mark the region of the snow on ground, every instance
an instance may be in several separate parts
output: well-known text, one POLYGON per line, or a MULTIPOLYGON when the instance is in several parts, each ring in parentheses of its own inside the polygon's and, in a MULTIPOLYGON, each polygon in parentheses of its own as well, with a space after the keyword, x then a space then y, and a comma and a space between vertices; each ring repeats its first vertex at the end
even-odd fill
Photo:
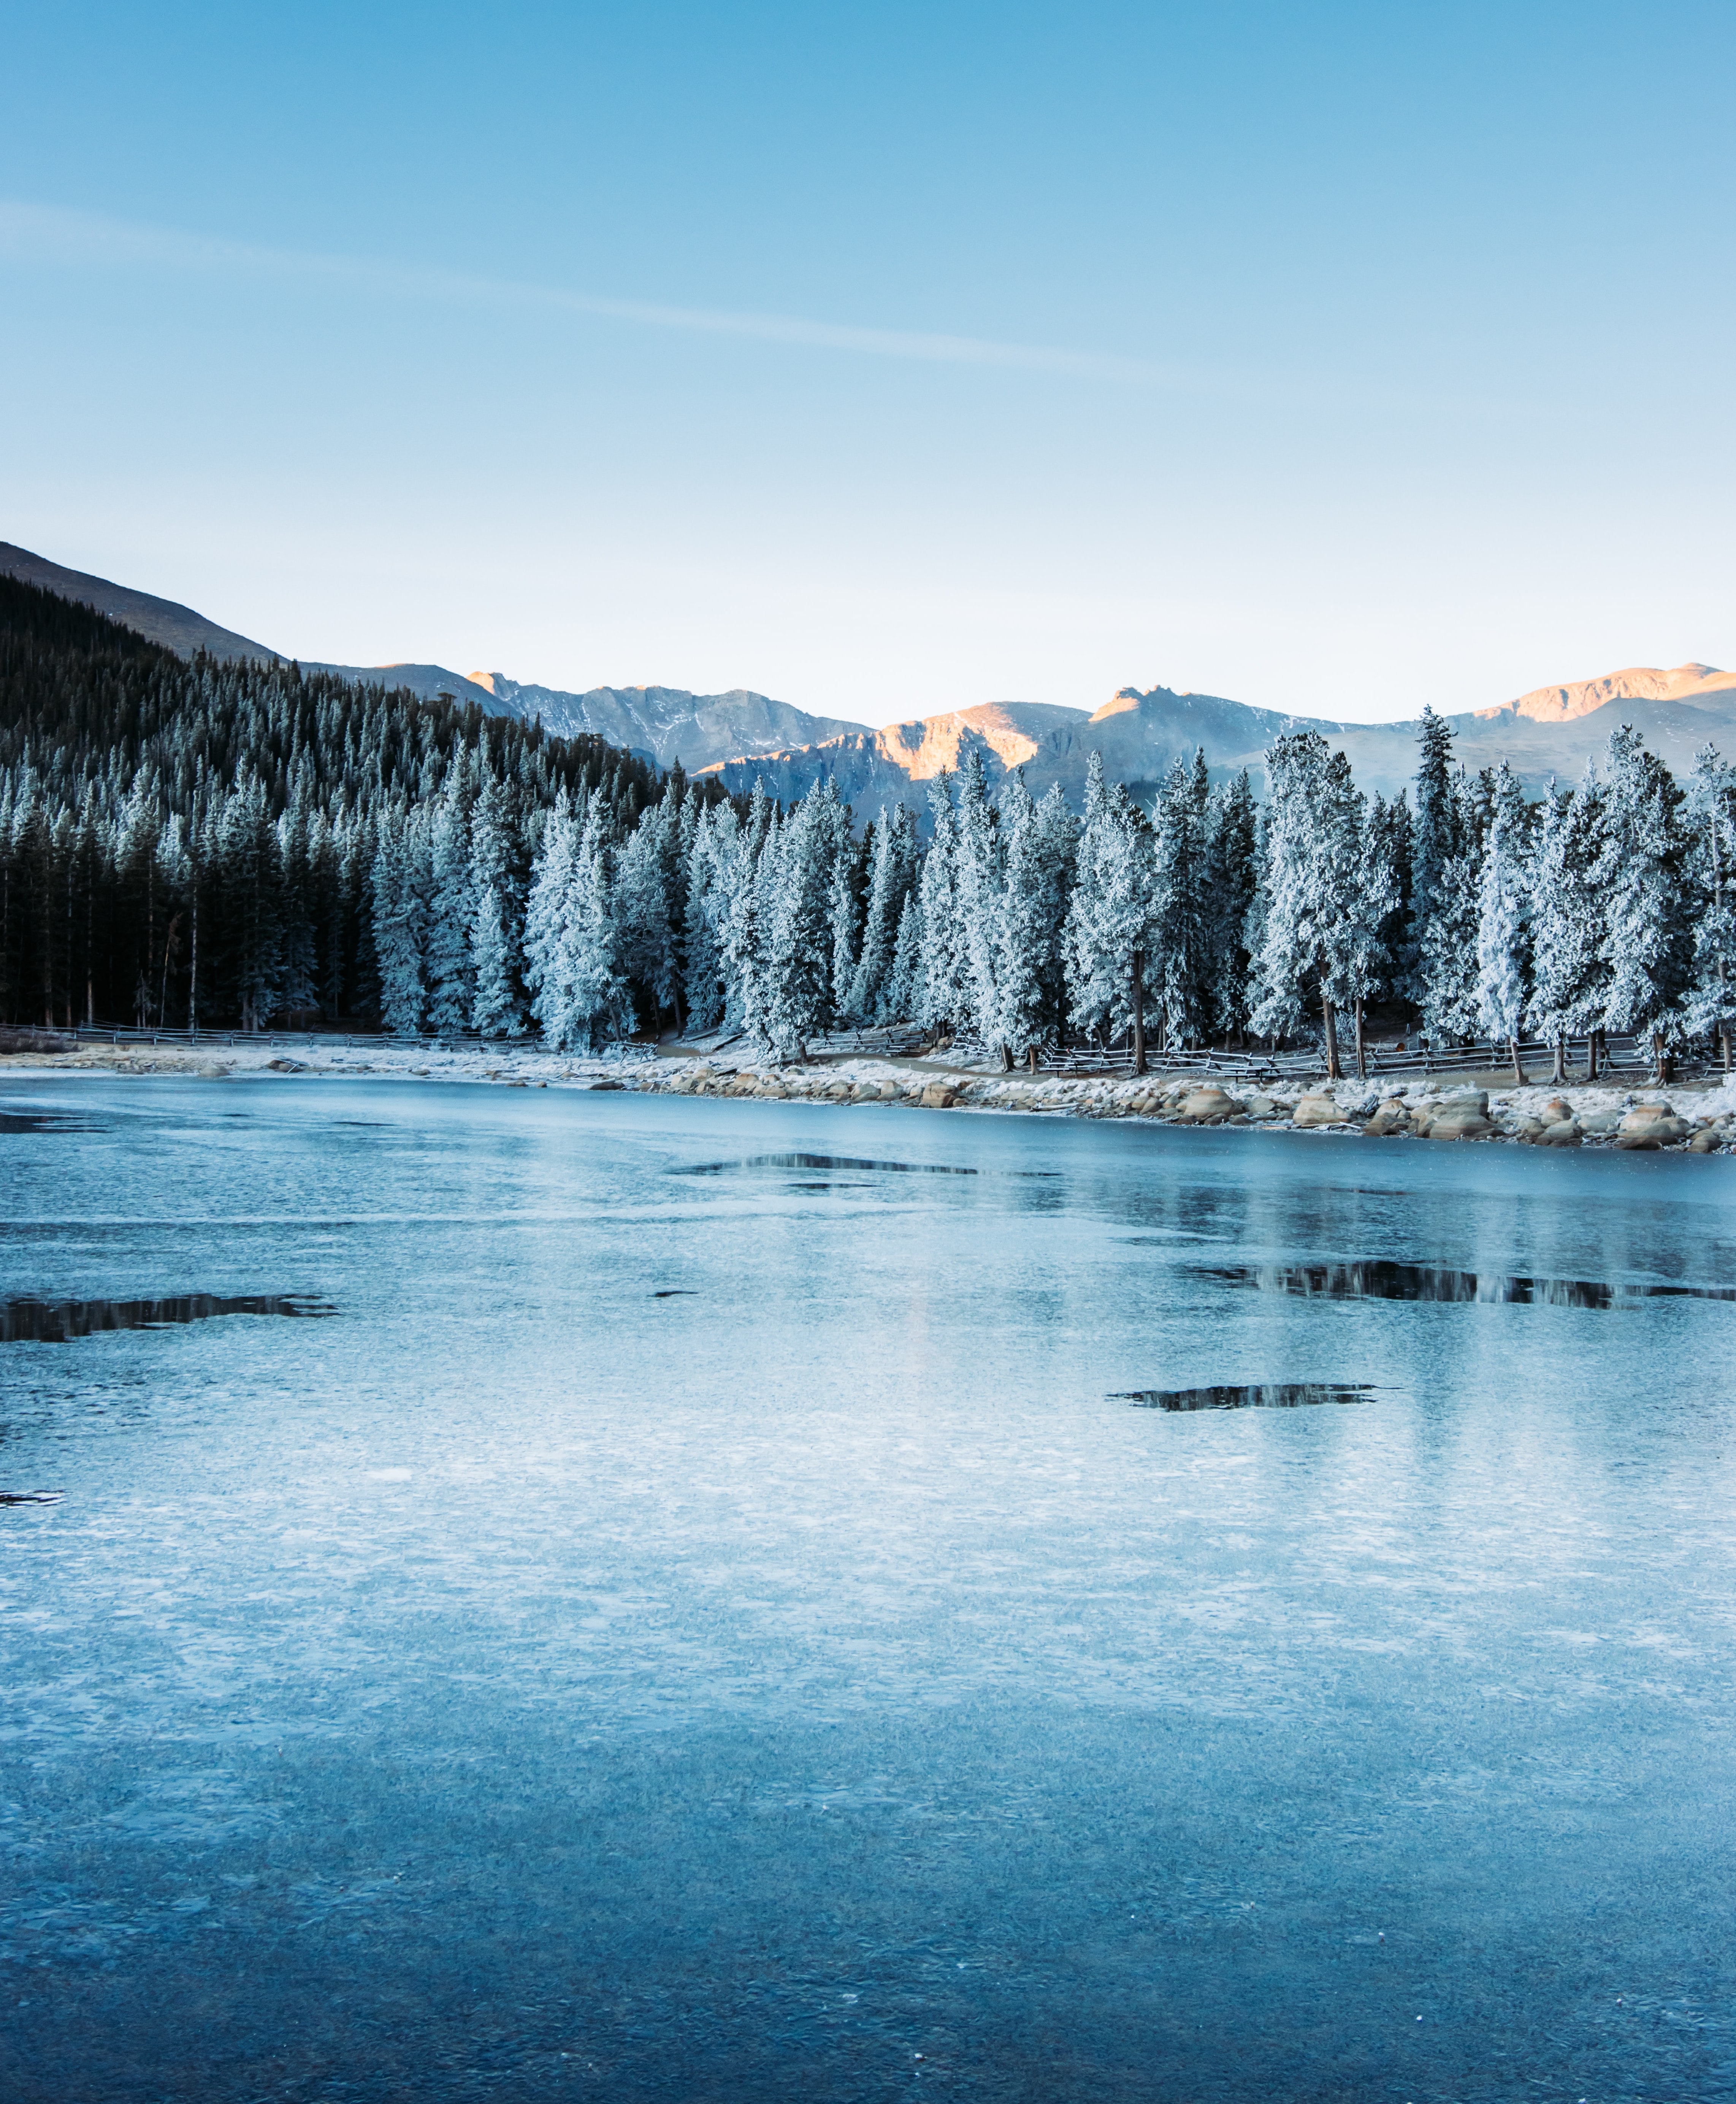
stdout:
POLYGON ((1616 1121, 1640 1106, 1667 1106, 1685 1130, 1655 1134, 1660 1146, 1684 1145, 1698 1132, 1736 1146, 1736 1077, 1649 1087, 1632 1083, 1513 1085, 1489 1074, 1418 1077, 1400 1083, 1284 1081, 1255 1088, 1231 1077, 1155 1072, 1144 1077, 1006 1074, 935 1059, 828 1057, 803 1064, 755 1059, 737 1042, 704 1053, 664 1046, 586 1056, 514 1048, 451 1051, 317 1039, 308 1045, 241 1041, 221 1046, 80 1045, 73 1050, 0 1053, 0 1071, 242 1077, 375 1077, 852 1103, 900 1103, 925 1108, 1279 1127, 1291 1126, 1303 1096, 1316 1097, 1304 1120, 1313 1129, 1355 1129, 1386 1104, 1382 1121, 1413 1127, 1429 1111, 1482 1092, 1490 1130, 1467 1135, 1495 1139, 1537 1139, 1542 1126, 1561 1125, 1545 1108, 1565 1101, 1574 1130, 1566 1143, 1618 1144, 1616 1121))

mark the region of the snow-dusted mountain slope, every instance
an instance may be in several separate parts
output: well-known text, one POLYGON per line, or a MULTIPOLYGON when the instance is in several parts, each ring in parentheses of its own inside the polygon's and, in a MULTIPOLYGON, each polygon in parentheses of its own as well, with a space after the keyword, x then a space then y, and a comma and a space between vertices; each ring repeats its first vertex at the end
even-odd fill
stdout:
MULTIPOLYGON (((1008 703, 727 764, 719 770, 732 789, 748 789, 757 775, 781 797, 799 796, 821 772, 831 772, 861 816, 888 800, 919 801, 933 756, 977 744, 991 781, 1021 764, 1034 794, 1057 782, 1077 805, 1091 752, 1101 751, 1107 773, 1146 796, 1171 764, 1203 746, 1215 777, 1248 768, 1257 789, 1263 788, 1263 753, 1279 734, 1312 729, 1347 752, 1362 787, 1391 796, 1413 778, 1417 751, 1414 717, 1373 725, 1302 716, 1164 688, 1122 690, 1094 714, 1008 703), (990 732, 990 722, 1018 724, 1029 736, 1018 747, 990 732), (946 745, 929 733, 946 725, 946 745)), ((1507 760, 1534 795, 1551 776, 1574 780, 1618 724, 1631 722, 1674 770, 1685 773, 1700 746, 1712 741, 1736 756, 1736 675, 1695 664, 1667 671, 1643 667, 1524 697, 1500 708, 1451 715, 1460 758, 1473 769, 1507 760), (1563 698, 1552 714, 1548 698, 1563 698)))
MULTIPOLYGON (((890 800, 924 805, 924 784, 975 746, 992 781, 1021 766, 1036 794, 1054 782, 1077 804, 1092 751, 1102 751, 1107 772, 1145 796, 1173 763, 1203 746, 1215 776, 1247 768, 1263 787, 1263 752, 1278 734, 1315 729, 1348 753, 1363 787, 1391 796, 1413 779, 1417 756, 1413 715, 1375 725, 1304 717, 1204 694, 1124 687, 1095 712, 1045 704, 999 702, 895 724, 881 729, 809 713, 746 689, 706 695, 658 686, 561 690, 487 671, 463 675, 436 663, 406 662, 372 666, 302 662, 310 669, 474 703, 490 715, 539 720, 556 735, 589 732, 667 765, 720 772, 732 789, 749 790, 757 777, 781 798, 795 798, 827 772, 862 817, 890 800)), ((1670 670, 1642 666, 1533 691, 1505 704, 1452 716, 1459 757, 1472 769, 1509 760, 1534 795, 1551 777, 1575 779, 1619 724, 1631 723, 1674 771, 1685 773, 1698 748, 1710 742, 1736 757, 1736 674, 1693 661, 1670 670)), ((21 548, 0 542, 0 570, 91 605, 185 655, 201 647, 225 658, 276 654, 185 607, 62 567, 21 548)))
POLYGON ((514 680, 501 673, 472 673, 470 684, 488 693, 494 712, 540 720, 549 731, 564 735, 588 731, 616 744, 648 754, 665 768, 679 759, 691 773, 733 757, 772 752, 795 745, 811 746, 861 728, 840 720, 816 716, 750 690, 737 689, 706 696, 666 687, 596 688, 579 694, 514 680))
POLYGON ((247 658, 267 660, 279 653, 219 626, 189 607, 61 566, 13 544, 0 542, 0 573, 50 590, 63 598, 89 606, 183 656, 190 657, 201 649, 221 659, 247 658))

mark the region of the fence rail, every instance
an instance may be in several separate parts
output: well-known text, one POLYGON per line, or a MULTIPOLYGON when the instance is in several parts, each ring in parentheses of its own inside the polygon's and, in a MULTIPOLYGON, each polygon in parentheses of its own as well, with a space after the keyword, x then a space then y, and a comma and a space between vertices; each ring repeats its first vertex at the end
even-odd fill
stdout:
MULTIPOLYGON (((1162 1050, 1147 1045, 1147 1067, 1156 1072, 1195 1072, 1234 1076, 1249 1081, 1306 1080, 1324 1077, 1327 1064, 1323 1045, 1271 1050, 1214 1048, 1162 1050)), ((1366 1045, 1364 1057, 1368 1079, 1511 1069, 1511 1050, 1506 1043, 1478 1041, 1461 1047, 1416 1049, 1366 1045)), ((1038 1071, 1054 1074, 1131 1074, 1134 1059, 1130 1046, 1039 1048, 1038 1071)), ((1610 1035, 1599 1045, 1598 1075, 1642 1079, 1655 1072, 1649 1041, 1640 1036, 1610 1035)), ((1530 1081, 1547 1082, 1553 1077, 1556 1047, 1547 1041, 1520 1041, 1520 1061, 1530 1081)), ((1677 1073, 1698 1075, 1722 1063, 1720 1047, 1675 1048, 1669 1055, 1677 1073)), ((1590 1043, 1581 1036, 1566 1041, 1565 1064, 1568 1080, 1584 1081, 1590 1043)), ((999 1049, 962 1036, 951 1041, 951 1057, 969 1063, 990 1059, 999 1049)), ((1347 1078, 1355 1078, 1355 1049, 1340 1046, 1340 1063, 1347 1078)))
MULTIPOLYGON (((55 1027, 19 1024, 0 1027, 0 1038, 16 1043, 147 1047, 389 1050, 508 1056, 547 1050, 541 1037, 488 1038, 466 1033, 430 1035, 321 1030, 172 1029, 111 1025, 55 1027)), ((1272 1050, 1215 1047, 1163 1050, 1147 1045, 1147 1065, 1159 1072, 1189 1072, 1235 1077, 1246 1081, 1318 1079, 1326 1070, 1322 1045, 1272 1050)), ((809 1041, 808 1054, 901 1059, 933 1052, 960 1063, 978 1063, 998 1057, 999 1048, 963 1034, 936 1045, 932 1032, 914 1024, 833 1032, 809 1041)), ((1368 1079, 1509 1069, 1512 1054, 1506 1044, 1480 1041, 1457 1048, 1365 1045, 1368 1079)), ((1039 1047, 1038 1070, 1053 1075, 1128 1075, 1133 1069, 1131 1048, 1121 1046, 1039 1047)), ((1635 1081, 1655 1072, 1648 1039, 1610 1034, 1599 1046, 1598 1073, 1635 1081)), ((1670 1056, 1677 1073, 1696 1076, 1722 1066, 1721 1046, 1711 1040, 1698 1046, 1674 1048, 1670 1056)), ((1554 1076, 1555 1046, 1547 1041, 1521 1041, 1520 1061, 1532 1080, 1547 1081, 1554 1076)), ((642 1042, 616 1041, 587 1056, 614 1060, 652 1059, 657 1048, 642 1042)), ((1567 1041, 1565 1064, 1569 1081, 1584 1081, 1589 1041, 1582 1036, 1567 1041)), ((741 1043, 739 1033, 705 1043, 677 1041, 677 1048, 696 1055, 741 1043)), ((1341 1046, 1340 1061, 1347 1078, 1355 1077, 1355 1050, 1341 1046)))

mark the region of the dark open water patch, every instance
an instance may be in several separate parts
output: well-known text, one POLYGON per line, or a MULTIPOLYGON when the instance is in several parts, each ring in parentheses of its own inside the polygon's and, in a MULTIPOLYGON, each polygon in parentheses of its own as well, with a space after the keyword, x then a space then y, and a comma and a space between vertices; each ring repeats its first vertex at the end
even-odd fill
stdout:
POLYGON ((0 1507, 33 1505, 51 1505, 60 1501, 65 1493, 58 1491, 34 1491, 31 1492, 0 1492, 0 1507))
POLYGON ((25 1299, 0 1304, 0 1341, 71 1341, 101 1332, 161 1328, 230 1315, 328 1317, 339 1312, 331 1302, 302 1295, 249 1295, 227 1297, 194 1295, 155 1299, 47 1300, 25 1299))
POLYGON ((1367 1402, 1377 1391, 1373 1384, 1290 1383, 1210 1386, 1171 1391, 1153 1390, 1114 1392, 1109 1399, 1128 1400, 1136 1406, 1177 1411, 1265 1407, 1284 1408, 1367 1402))
POLYGON ((787 1152, 702 1164, 674 1170, 673 1174, 692 1175, 720 1175, 737 1171, 765 1170, 832 1172, 850 1170, 974 1176, 980 1173, 976 1168, 930 1164, 914 1164, 801 1152, 787 1152))
POLYGON ((661 1299, 672 1297, 697 1297, 698 1289, 657 1289, 653 1291, 652 1297, 661 1299))
POLYGON ((0 1136, 40 1133, 88 1133, 105 1130, 101 1126, 69 1114, 54 1112, 0 1112, 0 1136))
POLYGON ((1736 1300, 1736 1288, 1680 1284, 1628 1284, 1478 1273, 1381 1259, 1305 1264, 1200 1268, 1200 1275, 1231 1285, 1297 1297, 1462 1304, 1532 1304, 1593 1309, 1618 1308, 1657 1298, 1680 1297, 1723 1301, 1736 1300))

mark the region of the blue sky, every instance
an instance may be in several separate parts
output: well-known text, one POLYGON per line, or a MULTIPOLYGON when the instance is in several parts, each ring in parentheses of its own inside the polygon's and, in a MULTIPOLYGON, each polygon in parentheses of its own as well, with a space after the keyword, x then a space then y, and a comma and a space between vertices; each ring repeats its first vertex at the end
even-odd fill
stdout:
POLYGON ((1 538, 180 600, 285 650, 352 662, 418 657, 556 684, 749 685, 815 711, 879 721, 1004 698, 1096 707, 1119 685, 1162 684, 1359 720, 1493 704, 1542 682, 1693 657, 1736 664, 1731 478, 1734 16, 1728 6, 717 7, 86 6, 14 10, 0 82, 1 538))

